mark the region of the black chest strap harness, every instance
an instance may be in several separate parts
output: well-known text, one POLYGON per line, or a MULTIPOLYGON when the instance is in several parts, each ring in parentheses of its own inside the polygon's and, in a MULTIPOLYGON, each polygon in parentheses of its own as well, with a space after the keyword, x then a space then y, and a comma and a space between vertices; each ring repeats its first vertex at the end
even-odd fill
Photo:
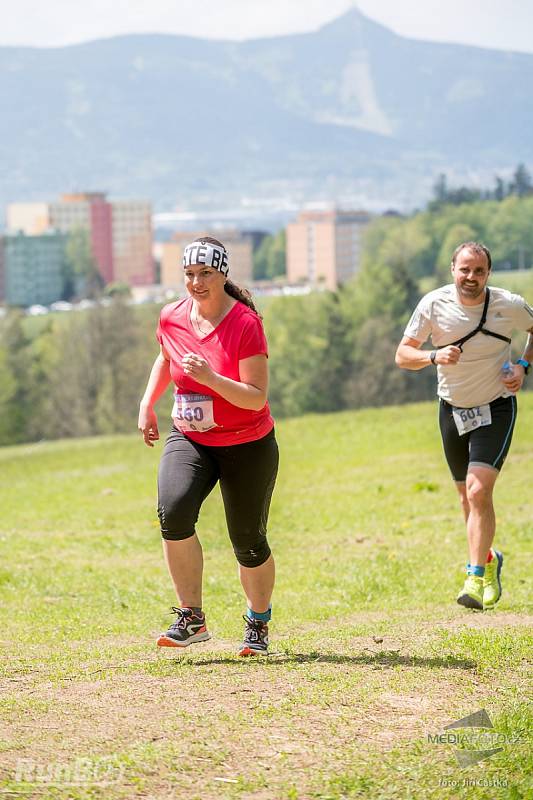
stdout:
POLYGON ((438 346, 437 349, 441 349, 448 346, 457 346, 462 351, 464 344, 469 340, 479 333, 510 343, 512 339, 484 328, 487 317, 488 308, 490 300, 490 292, 488 287, 487 287, 482 315, 479 323, 475 329, 461 338, 447 345, 438 346))

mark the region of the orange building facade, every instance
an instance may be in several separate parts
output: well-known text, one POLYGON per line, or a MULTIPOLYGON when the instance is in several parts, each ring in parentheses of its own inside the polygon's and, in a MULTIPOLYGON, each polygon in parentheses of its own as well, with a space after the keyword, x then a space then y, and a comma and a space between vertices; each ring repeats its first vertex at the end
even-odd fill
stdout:
POLYGON ((368 213, 359 211, 347 211, 330 210, 326 211, 302 211, 296 221, 287 225, 287 275, 289 283, 299 283, 325 287, 332 290, 344 283, 356 274, 359 268, 362 239, 362 235, 371 218, 368 213))

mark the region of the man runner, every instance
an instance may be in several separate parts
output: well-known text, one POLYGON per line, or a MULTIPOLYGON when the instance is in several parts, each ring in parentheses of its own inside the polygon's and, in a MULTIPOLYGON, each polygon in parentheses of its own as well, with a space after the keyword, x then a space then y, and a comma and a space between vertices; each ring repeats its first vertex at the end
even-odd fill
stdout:
POLYGON ((445 455, 458 491, 466 524, 469 554, 466 583, 456 599, 459 604, 477 610, 492 608, 500 598, 503 555, 492 547, 496 527, 493 503, 493 488, 510 447, 517 410, 515 394, 520 390, 533 358, 533 310, 520 295, 487 285, 491 270, 491 254, 483 244, 468 241, 456 247, 451 264, 453 283, 426 294, 419 303, 408 324, 396 353, 396 365, 414 371, 436 364, 440 403, 439 420, 445 455), (527 330, 529 334, 523 356, 504 370, 504 362, 509 362, 512 330, 527 330), (431 351, 420 349, 430 335, 435 349, 431 351))

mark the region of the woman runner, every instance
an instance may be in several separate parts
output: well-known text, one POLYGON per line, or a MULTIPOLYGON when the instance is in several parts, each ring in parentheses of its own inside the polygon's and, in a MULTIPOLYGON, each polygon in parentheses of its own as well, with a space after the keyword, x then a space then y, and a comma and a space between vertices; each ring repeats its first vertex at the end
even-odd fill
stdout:
POLYGON ((243 656, 266 654, 275 568, 266 533, 269 508, 278 468, 278 453, 273 421, 267 401, 268 378, 267 345, 261 321, 249 293, 228 279, 228 254, 223 244, 212 237, 203 237, 186 246, 182 263, 188 297, 163 307, 157 331, 160 351, 153 365, 140 409, 138 426, 148 447, 160 438, 154 405, 173 380, 175 388, 171 430, 162 453, 158 476, 158 511, 166 563, 178 598, 175 622, 157 640, 158 646, 183 647, 209 639, 202 603, 203 554, 195 528, 202 503, 219 481, 229 534, 238 563, 239 575, 247 603, 244 638, 238 653, 243 656))

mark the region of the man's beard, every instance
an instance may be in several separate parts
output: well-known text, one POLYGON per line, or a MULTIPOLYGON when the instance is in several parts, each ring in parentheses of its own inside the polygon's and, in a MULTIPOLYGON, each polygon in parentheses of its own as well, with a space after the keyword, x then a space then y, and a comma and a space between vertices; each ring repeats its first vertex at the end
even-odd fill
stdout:
POLYGON ((470 298, 474 299, 480 296, 483 292, 485 288, 484 286, 468 287, 460 286, 460 292, 466 296, 470 298))

